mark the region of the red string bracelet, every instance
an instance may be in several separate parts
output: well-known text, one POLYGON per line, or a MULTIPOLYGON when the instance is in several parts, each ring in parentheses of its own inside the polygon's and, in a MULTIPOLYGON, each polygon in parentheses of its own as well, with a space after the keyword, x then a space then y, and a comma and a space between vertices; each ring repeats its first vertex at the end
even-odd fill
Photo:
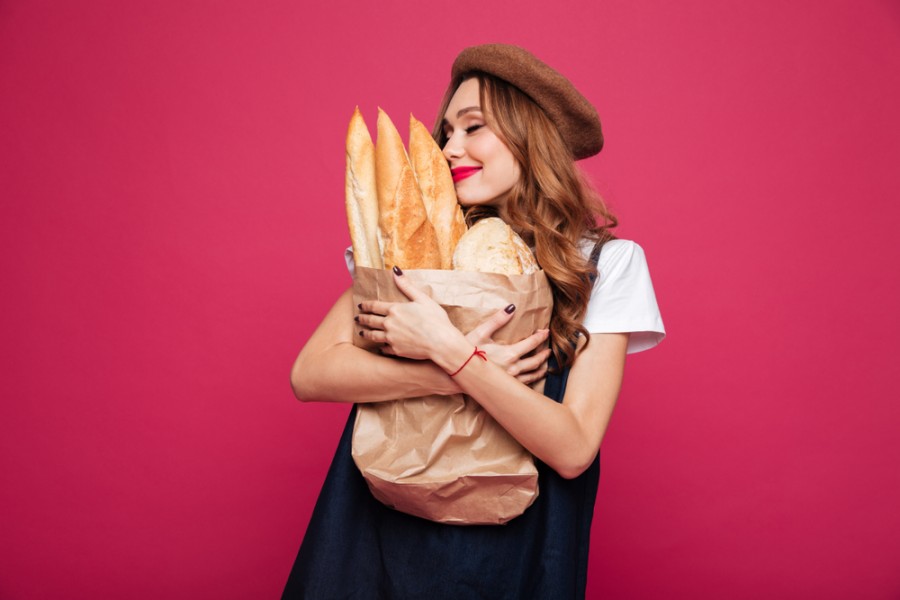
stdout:
POLYGON ((486 354, 484 350, 479 350, 476 346, 473 352, 459 368, 454 372, 449 374, 450 377, 453 377, 459 373, 471 360, 475 355, 479 356, 482 360, 487 361, 486 354))

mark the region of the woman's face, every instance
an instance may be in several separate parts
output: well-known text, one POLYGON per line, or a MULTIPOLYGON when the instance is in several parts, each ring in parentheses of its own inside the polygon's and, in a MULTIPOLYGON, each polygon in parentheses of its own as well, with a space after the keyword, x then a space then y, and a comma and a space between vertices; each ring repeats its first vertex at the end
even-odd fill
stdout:
POLYGON ((443 130, 448 139, 442 151, 450 166, 458 199, 462 206, 489 205, 502 209, 507 194, 520 177, 520 168, 511 151, 486 124, 479 98, 479 81, 473 78, 463 82, 453 95, 443 119, 443 130))

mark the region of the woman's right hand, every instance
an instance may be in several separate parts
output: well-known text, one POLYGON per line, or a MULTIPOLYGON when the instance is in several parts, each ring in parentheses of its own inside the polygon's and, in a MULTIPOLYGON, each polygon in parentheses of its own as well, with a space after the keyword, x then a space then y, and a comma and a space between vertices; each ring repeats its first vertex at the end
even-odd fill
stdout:
POLYGON ((549 333, 548 329, 541 329, 520 341, 512 344, 503 344, 494 342, 492 337, 495 332, 509 322, 513 314, 501 309, 466 335, 466 339, 481 350, 484 350, 489 359, 525 385, 532 385, 545 377, 547 372, 547 362, 551 352, 549 348, 533 352, 547 340, 549 333))

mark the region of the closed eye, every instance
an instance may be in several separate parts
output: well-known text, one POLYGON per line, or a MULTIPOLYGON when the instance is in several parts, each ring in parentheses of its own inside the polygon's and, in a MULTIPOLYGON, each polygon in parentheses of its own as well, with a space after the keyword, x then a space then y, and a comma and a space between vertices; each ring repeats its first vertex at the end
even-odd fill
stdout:
MULTIPOLYGON (((476 124, 468 127, 463 130, 468 134, 472 134, 484 126, 484 124, 476 124)), ((452 127, 447 126, 443 131, 444 143, 452 136, 452 127)))

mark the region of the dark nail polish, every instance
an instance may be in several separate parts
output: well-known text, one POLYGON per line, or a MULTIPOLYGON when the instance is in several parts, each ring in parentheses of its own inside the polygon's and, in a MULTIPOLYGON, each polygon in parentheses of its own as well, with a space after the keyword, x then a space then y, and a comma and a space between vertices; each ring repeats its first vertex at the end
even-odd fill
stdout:
POLYGON ((359 331, 359 336, 363 336, 363 331, 359 331))
POLYGON ((359 316, 354 316, 354 321, 359 322, 359 316))
POLYGON ((510 314, 514 312, 516 307, 515 306, 514 304, 510 304, 504 309, 506 313, 510 314))
POLYGON ((359 310, 362 310, 362 304, 360 303, 357 305, 359 310))
POLYGON ((403 273, 401 269, 397 266, 396 265, 393 267, 393 271, 396 275, 401 276, 403 275, 403 273))

